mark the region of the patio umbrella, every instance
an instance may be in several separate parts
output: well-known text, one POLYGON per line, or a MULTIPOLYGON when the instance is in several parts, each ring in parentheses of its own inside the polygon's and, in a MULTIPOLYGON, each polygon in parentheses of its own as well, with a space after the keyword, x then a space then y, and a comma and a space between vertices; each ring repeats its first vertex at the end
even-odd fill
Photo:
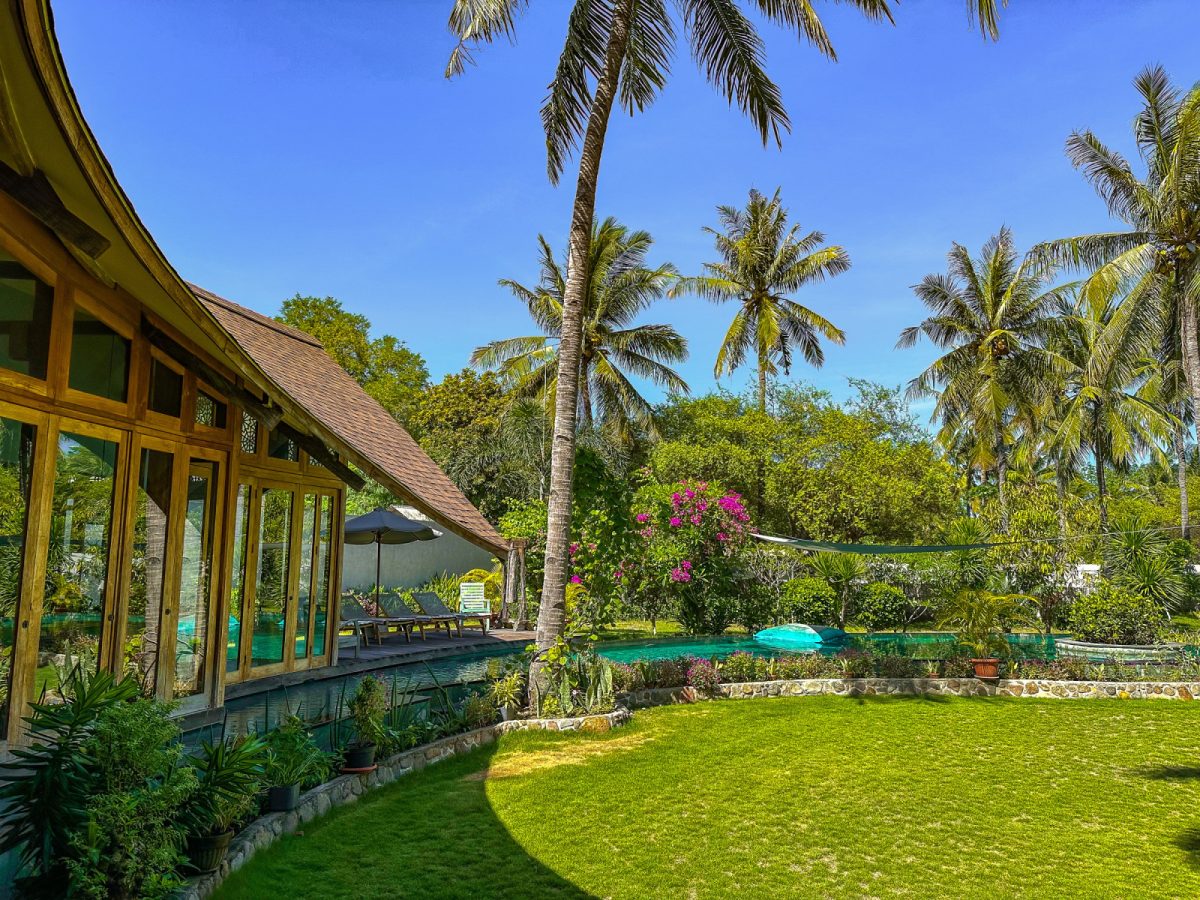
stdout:
POLYGON ((344 540, 346 544, 364 545, 374 543, 377 548, 375 601, 378 608, 380 584, 381 549, 384 544, 392 545, 437 539, 438 535, 429 525, 408 518, 389 509, 377 508, 371 512, 347 519, 344 528, 344 540))

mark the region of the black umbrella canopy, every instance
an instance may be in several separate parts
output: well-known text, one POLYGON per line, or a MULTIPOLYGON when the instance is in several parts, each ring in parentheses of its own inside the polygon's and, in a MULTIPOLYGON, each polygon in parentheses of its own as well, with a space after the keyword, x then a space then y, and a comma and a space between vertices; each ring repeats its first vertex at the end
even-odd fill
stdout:
POLYGON ((410 519, 400 514, 384 508, 377 508, 371 512, 347 519, 344 529, 344 539, 346 544, 402 544, 417 541, 435 540, 438 536, 428 524, 410 519))

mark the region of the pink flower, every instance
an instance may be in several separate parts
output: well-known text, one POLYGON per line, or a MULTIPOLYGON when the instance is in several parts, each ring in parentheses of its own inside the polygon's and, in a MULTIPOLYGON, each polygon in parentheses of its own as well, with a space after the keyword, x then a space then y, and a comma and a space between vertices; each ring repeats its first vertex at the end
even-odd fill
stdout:
POLYGON ((619 581, 621 580, 624 574, 622 570, 618 569, 614 571, 613 576, 614 580, 619 581))
POLYGON ((569 553, 572 555, 576 554, 580 549, 580 544, 576 542, 570 544, 569 549, 569 553))
POLYGON ((678 506, 682 502, 682 498, 680 492, 676 492, 672 494, 672 501, 675 506, 678 506))
POLYGON ((581 576, 577 575, 572 575, 570 579, 571 583, 576 584, 581 584, 582 580, 581 576))
POLYGON ((708 505, 706 501, 702 500, 696 504, 696 509, 702 512, 706 511, 708 509, 708 505))
POLYGON ((654 533, 653 527, 647 527, 647 528, 640 530, 639 534, 644 538, 648 539, 652 537, 654 533))
POLYGON ((681 564, 681 568, 686 571, 692 569, 692 563, 688 560, 683 560, 681 564))
POLYGON ((670 518, 670 525, 673 527, 679 527, 683 524, 681 518, 675 516, 670 518))
POLYGON ((693 499, 695 496, 695 492, 690 489, 686 489, 684 495, 689 499, 693 499))
POLYGON ((718 532, 716 535, 717 540, 723 542, 729 540, 728 535, 724 532, 718 532))
POLYGON ((702 520, 700 514, 693 514, 690 518, 691 523, 694 525, 700 525, 702 520))
POLYGON ((650 515, 647 513, 640 513, 635 516, 637 523, 645 523, 650 520, 650 515))
POLYGON ((687 572, 677 567, 678 568, 673 569, 670 575, 671 580, 675 582, 689 582, 691 579, 691 575, 687 572))

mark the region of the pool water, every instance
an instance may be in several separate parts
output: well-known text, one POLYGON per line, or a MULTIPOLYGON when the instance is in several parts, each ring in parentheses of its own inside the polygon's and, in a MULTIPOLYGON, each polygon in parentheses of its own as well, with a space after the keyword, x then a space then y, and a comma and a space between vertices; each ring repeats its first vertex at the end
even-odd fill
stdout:
MULTIPOLYGON (((900 633, 849 634, 844 641, 834 644, 823 644, 810 650, 784 650, 760 644, 749 636, 733 635, 669 638, 601 644, 597 652, 614 662, 629 663, 639 660, 667 659, 681 656, 714 657, 722 658, 740 651, 763 657, 810 653, 817 652, 829 657, 847 649, 866 649, 921 658, 943 657, 953 652, 955 636, 946 632, 912 632, 900 633)), ((1007 636, 1016 657, 1023 658, 1053 659, 1055 652, 1054 638, 1067 635, 1014 634, 1007 636)))

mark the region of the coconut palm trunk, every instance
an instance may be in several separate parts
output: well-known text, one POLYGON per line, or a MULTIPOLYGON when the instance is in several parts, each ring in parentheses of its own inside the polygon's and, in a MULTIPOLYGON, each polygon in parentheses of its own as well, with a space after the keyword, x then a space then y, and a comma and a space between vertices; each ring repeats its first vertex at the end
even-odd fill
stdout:
POLYGON ((1186 408, 1186 403, 1179 403, 1177 410, 1177 422, 1173 429, 1173 448, 1176 461, 1176 472, 1180 498, 1180 517, 1181 537, 1186 540, 1190 537, 1189 504, 1187 481, 1187 466, 1184 416, 1186 408))
POLYGON ((1098 505, 1100 529, 1103 534, 1108 531, 1107 488, 1104 457, 1098 446, 1093 449, 1093 454, 1096 472, 1098 505))
MULTIPOLYGON (((1200 335, 1198 331, 1197 314, 1195 302, 1187 294, 1183 271, 1177 265, 1174 278, 1180 322, 1181 361, 1195 419, 1195 426, 1198 444, 1200 444, 1200 335)), ((1180 475, 1181 492, 1186 492, 1184 469, 1181 458, 1180 475)), ((1187 523, 1185 511, 1183 524, 1186 529, 1187 523)))
POLYGON ((602 74, 597 81, 582 146, 568 242, 568 272, 564 295, 562 332, 560 337, 543 586, 536 631, 537 652, 530 670, 531 682, 540 684, 544 653, 560 639, 565 627, 565 597, 571 522, 572 486, 580 380, 583 310, 586 290, 587 260, 593 223, 595 200, 606 131, 617 91, 624 50, 627 43, 632 0, 625 0, 614 8, 602 74))
POLYGON ((1002 436, 998 436, 996 451, 997 498, 999 507, 1000 519, 1000 531, 1006 535, 1009 530, 1009 513, 1006 484, 1008 469, 1008 460, 1007 449, 1002 436))

